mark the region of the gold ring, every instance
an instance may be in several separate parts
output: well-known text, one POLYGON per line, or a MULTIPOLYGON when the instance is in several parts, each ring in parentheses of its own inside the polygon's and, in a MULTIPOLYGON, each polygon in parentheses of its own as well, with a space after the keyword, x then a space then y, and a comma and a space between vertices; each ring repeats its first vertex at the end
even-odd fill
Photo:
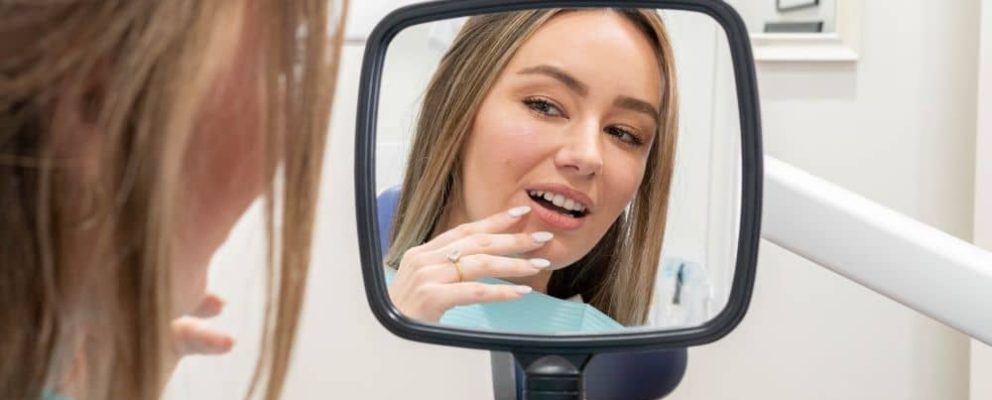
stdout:
POLYGON ((460 249, 457 248, 450 251, 446 256, 449 261, 454 265, 456 272, 458 276, 458 282, 464 281, 463 273, 459 262, 460 256, 460 249))
POLYGON ((464 278, 462 270, 459 261, 453 261, 453 264, 455 268, 456 272, 458 276, 458 282, 463 282, 464 278))

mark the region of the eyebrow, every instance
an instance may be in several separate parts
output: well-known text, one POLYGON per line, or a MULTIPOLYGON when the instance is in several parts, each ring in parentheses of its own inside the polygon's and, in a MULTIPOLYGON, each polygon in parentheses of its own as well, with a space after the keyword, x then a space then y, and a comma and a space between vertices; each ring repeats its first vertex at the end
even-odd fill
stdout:
POLYGON ((626 96, 619 96, 614 102, 614 106, 650 115, 653 119, 656 125, 660 125, 660 112, 651 104, 642 100, 626 96))
POLYGON ((561 69, 548 65, 539 65, 532 67, 526 68, 518 72, 518 74, 536 74, 547 75, 560 81, 566 86, 581 96, 587 96, 589 89, 587 85, 581 82, 561 69))
MULTIPOLYGON (((520 70, 517 74, 537 74, 549 76, 560 81, 567 87, 583 97, 587 95, 589 90, 588 86, 564 71, 556 67, 548 65, 538 65, 520 70)), ((654 106, 647 102, 631 97, 622 95, 617 97, 613 104, 614 106, 650 115, 656 125, 660 125, 660 113, 654 106)))

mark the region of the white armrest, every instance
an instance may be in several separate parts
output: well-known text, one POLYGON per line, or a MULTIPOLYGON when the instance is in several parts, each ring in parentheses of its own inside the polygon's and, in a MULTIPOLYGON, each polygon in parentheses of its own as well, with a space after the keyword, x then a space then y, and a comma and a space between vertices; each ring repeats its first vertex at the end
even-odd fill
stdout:
POLYGON ((992 346, 992 254, 975 246, 770 157, 765 156, 765 170, 762 236, 772 242, 873 290, 965 333, 992 346))

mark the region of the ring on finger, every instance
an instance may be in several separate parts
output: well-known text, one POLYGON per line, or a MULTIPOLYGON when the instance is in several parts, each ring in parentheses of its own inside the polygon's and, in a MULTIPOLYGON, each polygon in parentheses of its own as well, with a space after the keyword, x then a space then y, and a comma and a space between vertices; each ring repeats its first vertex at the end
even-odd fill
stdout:
POLYGON ((446 256, 448 260, 452 263, 454 267, 458 277, 458 282, 464 282, 464 277, 463 272, 459 261, 460 257, 460 249, 454 249, 449 252, 446 256))

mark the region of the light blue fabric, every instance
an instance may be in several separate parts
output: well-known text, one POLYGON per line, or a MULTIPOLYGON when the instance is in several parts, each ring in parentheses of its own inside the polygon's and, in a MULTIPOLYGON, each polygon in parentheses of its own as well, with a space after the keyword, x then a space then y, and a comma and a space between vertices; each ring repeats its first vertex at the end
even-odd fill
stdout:
POLYGON ((69 400, 68 398, 55 393, 49 390, 46 390, 42 392, 41 400, 69 400))
MULTIPOLYGON (((455 307, 442 314, 439 324, 474 330, 488 330, 542 334, 566 334, 614 331, 624 329, 622 325, 590 305, 578 302, 559 299, 539 292, 531 292, 516 300, 493 303, 468 305, 455 307)), ((493 278, 483 278, 478 281, 489 284, 511 284, 506 281, 493 278)), ((387 285, 391 284, 396 271, 391 268, 384 268, 386 277, 387 285)))

